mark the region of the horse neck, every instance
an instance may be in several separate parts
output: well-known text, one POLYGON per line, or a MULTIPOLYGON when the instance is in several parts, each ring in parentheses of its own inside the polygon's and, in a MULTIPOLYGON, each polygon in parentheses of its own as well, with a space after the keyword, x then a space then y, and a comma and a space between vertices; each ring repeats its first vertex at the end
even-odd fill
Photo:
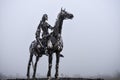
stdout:
POLYGON ((53 32, 54 32, 55 35, 61 34, 62 31, 63 19, 59 18, 56 20, 56 23, 54 27, 55 27, 53 32))

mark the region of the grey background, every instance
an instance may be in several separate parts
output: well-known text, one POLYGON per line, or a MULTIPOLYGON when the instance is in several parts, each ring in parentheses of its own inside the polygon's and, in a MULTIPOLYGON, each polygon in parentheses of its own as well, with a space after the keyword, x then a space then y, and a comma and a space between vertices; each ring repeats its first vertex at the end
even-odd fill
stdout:
MULTIPOLYGON (((47 22, 53 26, 57 17, 57 15, 60 11, 61 7, 66 8, 66 11, 70 12, 74 14, 74 16, 73 20, 68 20, 64 21, 62 32, 63 39, 64 43, 64 48, 62 52, 62 53, 65 57, 66 58, 61 58, 60 65, 60 76, 79 76, 83 77, 100 76, 113 76, 120 72, 120 17, 120 1, 118 0, 0 0, 0 73, 5 74, 3 75, 18 76, 25 76, 26 74, 27 67, 29 56, 29 51, 28 49, 30 44, 35 38, 35 32, 43 14, 47 13, 49 17, 47 22)), ((48 63, 47 60, 47 56, 44 56, 39 60, 38 65, 37 72, 37 76, 46 76, 48 63)), ((52 72, 53 73, 55 72, 55 54, 54 57, 52 72)), ((51 75, 54 76, 53 74, 51 75)))

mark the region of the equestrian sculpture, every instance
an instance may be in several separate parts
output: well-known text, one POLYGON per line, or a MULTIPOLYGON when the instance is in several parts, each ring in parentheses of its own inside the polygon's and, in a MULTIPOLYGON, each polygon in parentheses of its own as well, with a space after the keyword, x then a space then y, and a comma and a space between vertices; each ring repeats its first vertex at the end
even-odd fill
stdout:
MULTIPOLYGON (((35 78, 37 63, 40 57, 42 57, 42 55, 47 54, 48 56, 48 63, 49 61, 48 70, 47 76, 48 80, 52 79, 51 78, 51 73, 52 63, 52 59, 53 57, 52 56, 54 52, 56 55, 56 67, 55 78, 58 79, 58 73, 59 63, 60 57, 63 57, 63 55, 59 53, 62 51, 63 47, 63 43, 61 35, 62 29, 63 20, 70 19, 74 18, 73 17, 73 14, 71 14, 67 12, 66 11, 61 9, 60 13, 59 13, 56 21, 54 27, 52 27, 48 24, 46 23, 49 28, 54 30, 52 31, 54 32, 52 32, 49 34, 45 35, 45 38, 42 34, 42 39, 38 36, 40 36, 40 28, 39 26, 41 26, 41 22, 43 22, 41 21, 38 27, 36 33, 36 40, 34 40, 31 44, 29 48, 30 54, 30 56, 27 69, 27 77, 29 80, 30 74, 29 76, 30 71, 30 67, 31 63, 33 64, 32 59, 34 54, 36 57, 35 65, 33 65, 33 75, 32 77, 35 79, 35 78)), ((44 17, 45 20, 47 20, 46 14, 44 14, 42 19, 42 21, 44 17)))

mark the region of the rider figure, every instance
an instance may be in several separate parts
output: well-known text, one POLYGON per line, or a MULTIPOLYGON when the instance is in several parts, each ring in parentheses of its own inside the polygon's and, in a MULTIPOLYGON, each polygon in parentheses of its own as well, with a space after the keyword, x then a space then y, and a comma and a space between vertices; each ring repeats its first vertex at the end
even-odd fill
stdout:
POLYGON ((41 45, 45 50, 45 54, 48 55, 47 52, 47 43, 49 35, 48 28, 51 29, 53 29, 53 27, 46 22, 48 19, 48 15, 46 14, 44 14, 42 18, 42 20, 41 20, 36 32, 36 37, 37 43, 41 45), (43 44, 41 43, 40 38, 40 33, 42 29, 43 33, 42 34, 43 44))
MULTIPOLYGON (((41 20, 36 32, 36 39, 38 44, 37 48, 38 52, 41 45, 43 49, 44 47, 45 51, 45 55, 48 55, 47 50, 47 44, 49 35, 48 28, 52 30, 53 29, 55 28, 53 27, 46 22, 48 19, 48 15, 46 14, 44 14, 42 18, 42 20, 41 20), (43 32, 42 34, 43 44, 41 43, 40 38, 41 28, 43 32)), ((60 56, 60 57, 64 57, 61 53, 60 56)))

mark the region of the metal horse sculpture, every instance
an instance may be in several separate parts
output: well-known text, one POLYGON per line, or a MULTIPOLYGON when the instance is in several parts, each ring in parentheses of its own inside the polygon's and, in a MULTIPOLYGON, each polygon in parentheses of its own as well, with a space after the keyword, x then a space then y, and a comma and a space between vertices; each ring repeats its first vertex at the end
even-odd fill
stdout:
MULTIPOLYGON (((47 48, 49 56, 48 61, 49 63, 47 76, 48 80, 52 79, 51 78, 51 73, 52 63, 52 59, 53 57, 52 58, 53 53, 56 53, 56 69, 55 78, 58 79, 58 70, 59 66, 60 52, 62 51, 63 47, 63 43, 61 35, 62 26, 63 22, 63 20, 70 19, 74 18, 73 17, 73 15, 69 13, 64 10, 61 9, 60 13, 58 15, 54 28, 53 32, 50 33, 52 34, 50 34, 47 46, 47 48)), ((42 56, 45 52, 44 48, 41 46, 40 47, 40 51, 42 52, 40 52, 36 49, 37 45, 37 41, 35 39, 31 44, 29 49, 30 53, 30 57, 29 59, 27 71, 27 76, 29 80, 30 74, 29 76, 30 70, 31 61, 33 64, 32 59, 34 54, 36 57, 35 65, 33 65, 33 71, 34 69, 33 73, 33 76, 32 76, 35 80, 35 78, 37 63, 40 57, 42 57, 42 56)), ((42 44, 43 42, 42 38, 41 40, 40 40, 42 44)))

